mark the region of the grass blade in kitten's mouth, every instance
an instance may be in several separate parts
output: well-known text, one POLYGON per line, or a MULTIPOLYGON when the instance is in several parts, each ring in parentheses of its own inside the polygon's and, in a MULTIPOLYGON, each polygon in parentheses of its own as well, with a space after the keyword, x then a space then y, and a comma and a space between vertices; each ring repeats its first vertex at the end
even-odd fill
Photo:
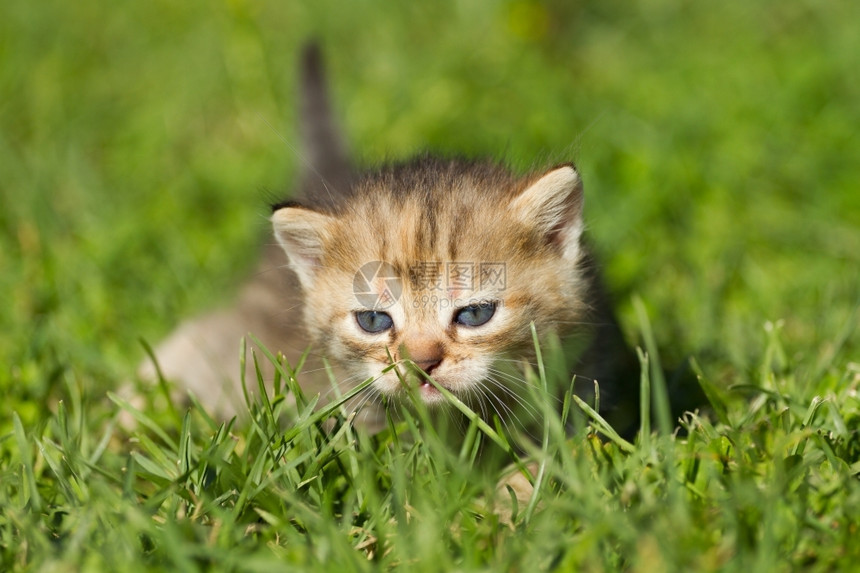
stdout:
MULTIPOLYGON (((406 372, 400 373, 399 368, 397 371, 405 392, 415 392, 426 405, 435 405, 444 401, 444 397, 437 387, 429 381, 429 375, 419 366, 414 362, 407 359, 404 363, 406 367, 406 372)), ((435 381, 437 385, 447 388, 442 382, 435 381)))
MULTIPOLYGON (((413 385, 423 392, 427 391, 431 391, 438 394, 438 390, 428 381, 426 377, 428 375, 421 373, 416 373, 413 385)), ((437 381, 437 384, 445 385, 437 381)))
POLYGON ((419 382, 418 389, 422 399, 429 404, 434 404, 444 399, 442 395, 438 389, 425 379, 423 379, 419 382))

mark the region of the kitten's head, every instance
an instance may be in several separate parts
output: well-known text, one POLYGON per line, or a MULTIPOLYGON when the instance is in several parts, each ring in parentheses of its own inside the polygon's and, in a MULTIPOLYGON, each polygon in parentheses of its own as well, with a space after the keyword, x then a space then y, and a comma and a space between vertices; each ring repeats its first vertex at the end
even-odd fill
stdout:
POLYGON ((531 322, 541 334, 562 332, 578 319, 582 311, 584 283, 580 272, 583 194, 580 179, 574 167, 566 164, 541 174, 518 178, 496 165, 424 158, 406 164, 391 166, 365 176, 348 189, 315 205, 287 205, 276 210, 272 218, 276 235, 303 287, 306 327, 320 352, 343 367, 356 382, 373 376, 375 390, 390 396, 402 392, 404 380, 416 386, 425 402, 432 404, 444 399, 410 367, 417 366, 450 391, 464 397, 499 393, 506 377, 499 372, 504 361, 532 356, 531 322))

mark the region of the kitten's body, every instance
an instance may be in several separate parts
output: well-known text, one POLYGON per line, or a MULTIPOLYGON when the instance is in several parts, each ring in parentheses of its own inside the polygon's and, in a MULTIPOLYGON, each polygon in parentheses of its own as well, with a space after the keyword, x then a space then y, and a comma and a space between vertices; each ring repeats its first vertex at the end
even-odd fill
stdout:
MULTIPOLYGON (((522 363, 533 361, 532 322, 541 337, 560 336, 579 348, 571 371, 584 381, 599 380, 602 397, 617 395, 616 385, 629 365, 627 351, 589 255, 582 242, 582 189, 578 173, 570 164, 519 178, 495 163, 424 156, 355 176, 347 163, 343 145, 331 121, 316 50, 310 50, 304 59, 303 134, 309 160, 297 202, 278 207, 273 216, 276 238, 288 256, 272 244, 266 247, 259 270, 243 289, 236 307, 187 322, 155 350, 163 374, 188 388, 223 417, 235 413, 241 400, 238 382, 238 340, 251 331, 271 350, 283 352, 293 364, 310 344, 313 350, 299 382, 311 393, 327 393, 330 384, 317 358, 328 357, 345 387, 372 377, 371 395, 400 395, 403 382, 416 385, 427 403, 442 402, 439 392, 421 380, 420 368, 457 395, 504 415, 522 392, 522 363)), ((379 400, 369 400, 363 409, 368 425, 376 426, 379 400)), ((152 366, 144 366, 143 376, 154 376, 152 366)))
MULTIPOLYGON (((270 244, 265 246, 263 256, 250 280, 243 286, 233 306, 185 321, 154 349, 159 369, 166 379, 177 383, 179 389, 175 398, 180 400, 185 391, 191 391, 215 416, 229 418, 241 411, 244 398, 240 383, 240 340, 251 332, 267 348, 282 352, 291 364, 296 364, 307 346, 307 339, 301 327, 301 297, 295 275, 285 267, 283 250, 276 245, 270 244)), ((153 380, 157 377, 156 366, 148 359, 139 367, 138 376, 145 380, 153 380)), ((271 380, 274 375, 274 367, 260 354, 259 364, 266 380, 271 380)), ((254 380, 253 365, 246 368, 249 384, 254 380)), ((317 369, 312 355, 307 368, 317 369)), ((246 339, 250 349, 256 348, 251 340, 246 339)))

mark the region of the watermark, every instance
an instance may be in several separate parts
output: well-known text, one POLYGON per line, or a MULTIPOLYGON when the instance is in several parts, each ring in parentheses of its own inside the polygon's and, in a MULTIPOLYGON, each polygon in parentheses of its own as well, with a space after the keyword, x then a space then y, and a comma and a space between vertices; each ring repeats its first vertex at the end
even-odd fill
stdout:
POLYGON ((456 308, 484 304, 486 300, 470 297, 473 292, 486 290, 503 291, 507 288, 506 264, 502 262, 430 261, 418 261, 407 269, 406 277, 402 278, 391 264, 381 261, 371 261, 361 266, 354 276, 353 289, 356 300, 365 308, 383 310, 391 307, 401 298, 404 288, 404 279, 408 281, 409 287, 416 295, 412 303, 415 308, 431 305, 441 308, 456 308))
POLYGON ((505 263, 493 262, 479 264, 479 272, 480 288, 484 289, 493 288, 502 291, 506 289, 507 281, 506 267, 505 263))
POLYGON ((428 294, 415 296, 412 301, 413 308, 425 308, 432 307, 440 310, 449 309, 459 309, 467 307, 490 307, 497 308, 505 306, 503 301, 490 301, 486 299, 472 298, 452 298, 428 294))
POLYGON ((353 292, 357 301, 367 309, 384 310, 391 307, 400 299, 403 289, 402 281, 392 265, 381 261, 372 261, 361 266, 354 276, 353 283, 353 292), (384 287, 379 292, 375 286, 380 281, 384 287))
POLYGON ((443 263, 437 262, 424 261, 418 262, 411 266, 408 271, 410 285, 413 291, 442 291, 446 288, 443 278, 443 263))
POLYGON ((408 272, 410 285, 413 291, 462 291, 467 292, 486 289, 505 290, 507 285, 506 264, 502 262, 483 262, 479 263, 459 261, 455 262, 421 261, 410 267, 408 272))

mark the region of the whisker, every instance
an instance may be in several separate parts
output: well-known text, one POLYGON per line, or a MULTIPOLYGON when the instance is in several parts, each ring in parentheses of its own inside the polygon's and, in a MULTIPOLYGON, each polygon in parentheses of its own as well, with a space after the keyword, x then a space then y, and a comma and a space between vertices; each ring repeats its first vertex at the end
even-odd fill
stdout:
MULTIPOLYGON (((521 431, 534 441, 538 440, 536 436, 530 431, 530 425, 525 422, 517 413, 513 411, 509 405, 496 397, 496 401, 492 403, 495 410, 499 413, 496 403, 509 413, 510 419, 510 424, 514 424, 521 431)), ((511 432, 510 426, 502 415, 499 414, 507 431, 511 432)), ((532 422, 537 422, 538 419, 533 414, 530 418, 532 422)))
MULTIPOLYGON (((529 388, 533 391, 535 391, 545 395, 545 397, 559 404, 559 405, 564 402, 557 396, 552 393, 547 393, 539 386, 530 385, 525 379, 510 375, 511 374, 491 368, 487 371, 501 377, 507 381, 524 388, 529 388)), ((508 391, 512 390, 508 388, 503 388, 508 391)))
POLYGON ((482 384, 479 387, 481 392, 486 398, 485 402, 488 402, 493 409, 508 434, 512 434, 510 424, 519 424, 518 417, 508 405, 504 401, 500 400, 482 384), (499 409, 499 405, 505 411, 504 413, 499 409))
POLYGON ((531 366, 536 369, 538 368, 537 362, 530 361, 524 358, 512 359, 501 358, 497 358, 493 360, 496 363, 509 363, 521 367, 526 364, 531 366))
POLYGON ((530 415, 531 419, 537 419, 539 415, 539 411, 523 397, 518 394, 503 384, 493 378, 487 378, 485 382, 490 383, 497 387, 503 393, 510 397, 520 408, 530 415))

